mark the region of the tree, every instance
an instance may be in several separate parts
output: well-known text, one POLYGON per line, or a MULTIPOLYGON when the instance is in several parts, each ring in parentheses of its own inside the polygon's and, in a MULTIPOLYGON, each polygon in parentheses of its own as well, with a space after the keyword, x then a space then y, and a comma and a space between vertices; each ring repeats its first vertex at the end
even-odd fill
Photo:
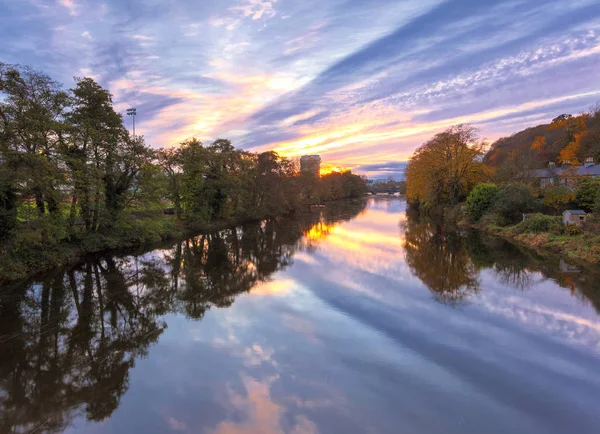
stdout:
POLYGON ((535 140, 534 141, 531 146, 531 149, 534 150, 541 150, 546 144, 546 137, 544 136, 536 136, 535 140))
POLYGON ((321 191, 320 195, 323 200, 331 200, 353 198, 364 196, 367 192, 366 182, 359 176, 351 173, 351 171, 347 171, 339 173, 333 172, 320 178, 321 186, 321 191))
POLYGON ((571 115, 563 114, 554 119, 548 127, 548 131, 564 128, 564 136, 563 141, 564 145, 559 154, 558 161, 564 163, 579 164, 578 155, 580 148, 582 139, 587 135, 587 121, 589 117, 589 114, 584 114, 574 117, 571 115))
POLYGON ((151 153, 145 145, 142 137, 131 138, 124 127, 121 114, 116 113, 112 105, 112 95, 90 78, 76 79, 76 86, 73 90, 73 108, 68 117, 70 125, 70 135, 66 140, 65 151, 75 187, 72 202, 72 216, 74 212, 75 203, 79 202, 86 230, 95 232, 99 227, 110 228, 118 218, 124 207, 135 181, 136 176, 142 167, 150 161, 151 153), (104 201, 104 211, 101 216, 101 205, 104 201))
POLYGON ((479 141, 476 128, 466 125, 458 125, 438 134, 415 151, 406 169, 407 193, 407 200, 429 206, 455 204, 466 197, 474 185, 487 179, 490 174, 489 169, 481 161, 485 147, 485 143, 479 141))
POLYGON ((576 193, 576 202, 578 206, 587 210, 592 210, 594 207, 594 205, 600 196, 600 179, 596 178, 589 177, 585 177, 578 182, 576 193))
POLYGON ((194 138, 182 143, 178 153, 173 161, 177 161, 180 166, 182 172, 179 199, 186 216, 192 216, 203 221, 209 221, 211 216, 206 205, 205 188, 206 180, 205 174, 207 166, 208 156, 208 152, 201 142, 194 138))
MULTIPOLYGON (((0 99, 0 239, 8 237, 10 233, 15 226, 17 221, 18 193, 17 181, 19 162, 17 151, 13 148, 13 142, 15 133, 7 111, 7 104, 0 99)), ((17 73, 0 62, 0 96, 5 93, 7 80, 17 73)))
POLYGON ((19 166, 21 191, 25 195, 32 195, 35 199, 37 209, 40 215, 45 215, 47 203, 49 212, 58 214, 59 195, 57 190, 64 182, 64 175, 57 151, 57 146, 63 126, 63 115, 68 102, 68 97, 59 84, 46 75, 27 67, 0 65, 0 115, 4 158, 7 163, 19 166))
POLYGON ((526 184, 518 183, 512 183, 501 186, 496 197, 494 205, 492 209, 500 218, 503 224, 511 224, 516 223, 522 219, 522 214, 534 212, 540 209, 540 202, 535 196, 532 188, 526 184))
POLYGON ((182 191, 181 187, 182 167, 182 154, 180 148, 172 149, 160 149, 155 154, 158 164, 162 169, 167 179, 168 189, 168 193, 174 208, 175 213, 178 218, 182 218, 182 191))
POLYGON ((544 190, 544 204, 549 207, 553 208, 557 213, 567 204, 575 200, 575 192, 567 186, 563 185, 556 185, 544 190))
POLYGON ((474 222, 478 222, 486 211, 491 208, 497 195, 499 190, 497 185, 492 183, 483 183, 475 186, 469 195, 466 202, 467 212, 470 218, 474 222))

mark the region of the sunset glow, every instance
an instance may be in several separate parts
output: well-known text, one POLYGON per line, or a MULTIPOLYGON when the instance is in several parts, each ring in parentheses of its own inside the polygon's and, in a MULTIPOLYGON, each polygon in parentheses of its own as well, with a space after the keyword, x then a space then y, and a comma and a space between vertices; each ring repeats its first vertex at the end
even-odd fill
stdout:
POLYGON ((321 167, 319 172, 320 176, 325 176, 334 173, 342 173, 346 172, 351 169, 349 169, 344 167, 333 166, 329 166, 331 167, 321 167))
POLYGON ((404 164, 416 147, 444 128, 459 123, 472 123, 481 129, 481 135, 491 140, 549 120, 561 113, 579 113, 600 100, 600 80, 596 69, 600 61, 600 5, 594 0, 508 2, 496 0, 485 2, 485 7, 465 0, 385 1, 372 2, 335 0, 298 2, 267 0, 227 0, 216 2, 151 2, 129 7, 126 2, 106 1, 99 6, 86 0, 50 0, 46 2, 10 2, 10 6, 0 6, 1 36, 6 43, 0 53, 1 62, 27 64, 72 87, 72 75, 93 77, 112 91, 118 111, 134 106, 138 108, 137 129, 153 147, 175 146, 193 136, 205 142, 228 137, 238 147, 259 151, 273 149, 288 158, 317 153, 330 165, 323 168, 322 175, 343 167, 365 175, 382 177, 401 175, 404 164))

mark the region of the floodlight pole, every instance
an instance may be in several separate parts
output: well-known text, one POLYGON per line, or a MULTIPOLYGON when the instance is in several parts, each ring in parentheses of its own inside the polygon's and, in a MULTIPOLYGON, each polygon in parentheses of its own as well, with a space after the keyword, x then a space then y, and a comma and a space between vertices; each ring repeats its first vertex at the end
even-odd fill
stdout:
POLYGON ((136 108, 130 108, 128 109, 127 110, 127 115, 129 115, 133 117, 133 138, 135 141, 135 124, 136 108))

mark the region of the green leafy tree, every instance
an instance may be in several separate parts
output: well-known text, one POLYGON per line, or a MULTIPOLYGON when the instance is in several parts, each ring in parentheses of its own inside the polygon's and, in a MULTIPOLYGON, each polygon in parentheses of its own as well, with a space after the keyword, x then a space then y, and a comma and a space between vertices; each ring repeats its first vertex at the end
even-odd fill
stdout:
POLYGON ((207 166, 208 152, 201 142, 194 138, 181 144, 179 152, 173 157, 178 159, 173 159, 174 170, 181 170, 181 183, 179 196, 183 211, 185 212, 186 217, 193 217, 205 221, 209 221, 211 216, 207 206, 207 199, 205 195, 205 188, 206 180, 205 175, 207 166))
POLYGON ((47 205, 49 211, 54 214, 58 214, 59 190, 64 182, 64 174, 57 150, 57 146, 63 126, 63 114, 68 103, 67 93, 62 90, 60 85, 45 74, 35 71, 27 67, 0 65, 0 120, 2 124, 3 160, 9 165, 17 165, 19 169, 20 187, 23 196, 33 196, 40 216, 45 214, 47 205))
POLYGON ((154 154, 158 165, 161 167, 166 179, 168 195, 173 205, 175 214, 178 218, 182 218, 183 213, 182 208, 182 166, 182 153, 180 149, 181 148, 160 149, 154 154))
POLYGON ((512 183, 501 186, 496 197, 494 205, 492 209, 500 218, 503 224, 512 224, 522 220, 522 214, 535 212, 539 210, 541 206, 539 199, 535 195, 532 188, 527 185, 519 183, 512 183))
POLYGON ((578 182, 576 193, 576 202, 578 206, 587 210, 591 210, 594 208, 594 204, 599 200, 600 196, 600 179, 596 178, 589 177, 585 177, 578 182))
POLYGON ((498 193, 499 189, 497 185, 492 183, 483 183, 475 186, 467 198, 466 205, 468 215, 473 222, 478 222, 486 211, 487 211, 491 208, 498 193))
MULTIPOLYGON (((122 212, 131 194, 136 176, 144 165, 148 164, 151 158, 151 153, 145 145, 142 137, 131 138, 124 127, 121 114, 116 113, 112 105, 112 95, 90 78, 76 79, 76 86, 73 90, 73 108, 68 118, 70 125, 70 134, 65 150, 72 173, 75 189, 72 204, 79 202, 86 230, 95 231, 100 227, 111 228, 122 212)), ((70 214, 74 214, 74 205, 70 214)))

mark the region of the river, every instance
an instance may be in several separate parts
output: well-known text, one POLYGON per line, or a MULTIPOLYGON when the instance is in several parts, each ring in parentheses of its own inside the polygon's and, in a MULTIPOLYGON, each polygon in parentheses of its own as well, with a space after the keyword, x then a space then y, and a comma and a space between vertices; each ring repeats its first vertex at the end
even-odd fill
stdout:
POLYGON ((372 198, 367 201, 332 205, 295 219, 281 219, 250 224, 160 246, 144 252, 120 252, 89 257, 75 267, 54 272, 20 285, 0 288, 0 433, 208 433, 212 434, 435 433, 595 433, 600 433, 600 278, 592 271, 572 266, 557 258, 544 258, 503 241, 472 232, 454 232, 407 216, 404 201, 388 198, 372 198))

